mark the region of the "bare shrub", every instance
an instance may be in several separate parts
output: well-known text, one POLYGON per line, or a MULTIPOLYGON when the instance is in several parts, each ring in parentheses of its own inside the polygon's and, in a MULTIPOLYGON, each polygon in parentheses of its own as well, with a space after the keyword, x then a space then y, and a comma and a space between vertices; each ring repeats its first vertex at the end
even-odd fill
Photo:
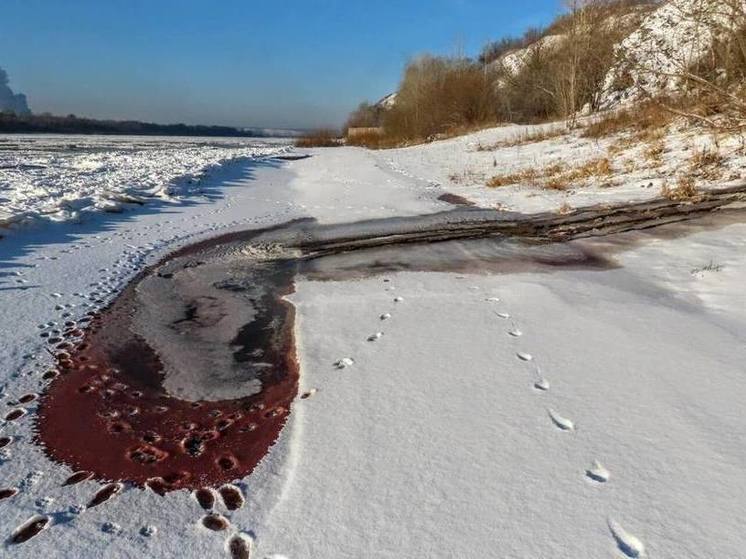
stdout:
POLYGON ((337 131, 330 129, 320 129, 318 130, 312 131, 296 140, 295 145, 297 147, 303 148, 322 147, 336 147, 342 144, 337 131))
POLYGON ((605 78, 615 59, 614 46, 636 26, 636 19, 622 17, 630 11, 628 3, 599 0, 570 0, 569 12, 557 20, 546 33, 560 33, 562 38, 549 44, 537 44, 532 47, 520 71, 513 76, 509 70, 498 75, 498 80, 502 85, 500 99, 503 111, 508 120, 530 122, 572 117, 585 107, 595 109, 598 105, 598 94, 605 78))
POLYGON ((352 128, 373 128, 381 126, 383 115, 383 108, 377 105, 373 105, 366 101, 360 104, 350 115, 345 125, 345 130, 352 128))
POLYGON ((720 131, 742 131, 746 126, 746 89, 743 84, 746 79, 746 4, 741 0, 700 0, 689 2, 671 2, 670 9, 678 24, 691 30, 687 45, 667 53, 664 65, 656 57, 658 45, 651 46, 653 53, 620 53, 619 67, 632 76, 632 90, 636 97, 655 100, 665 109, 692 122, 720 131), (676 92, 676 104, 659 99, 662 86, 676 92))
POLYGON ((490 80, 480 65, 462 58, 424 56, 408 63, 397 96, 396 104, 383 115, 383 125, 387 136, 394 140, 422 140, 457 129, 470 130, 485 124, 495 122, 495 99, 490 80))

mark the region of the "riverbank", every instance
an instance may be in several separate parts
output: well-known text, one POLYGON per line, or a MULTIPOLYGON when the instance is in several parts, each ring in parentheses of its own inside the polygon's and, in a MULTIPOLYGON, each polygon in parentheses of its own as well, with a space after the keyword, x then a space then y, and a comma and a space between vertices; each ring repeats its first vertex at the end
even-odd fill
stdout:
MULTIPOLYGON (((215 532, 199 521, 205 513, 190 492, 174 491, 165 496, 128 486, 103 505, 83 510, 102 484, 93 480, 62 487, 72 470, 50 462, 32 441, 37 402, 10 405, 28 414, 3 426, 3 436, 12 437, 1 466, 7 484, 19 493, 1 502, 5 535, 36 513, 51 517, 49 527, 26 543, 9 547, 15 557, 58 556, 79 548, 115 556, 167 556, 176 544, 196 557, 221 555, 234 532, 252 540, 255 557, 478 557, 590 557, 631 555, 637 537, 655 557, 735 557, 745 545, 736 521, 746 512, 746 483, 741 482, 746 424, 738 413, 746 388, 742 375, 746 300, 741 289, 746 273, 746 224, 718 219, 607 238, 531 249, 510 243, 396 248, 365 261, 332 258, 316 279, 298 277, 289 299, 295 308, 300 388, 278 442, 250 476, 235 483, 247 502, 231 511, 220 497, 214 507, 230 526, 215 532), (399 271, 412 264, 412 250, 425 262, 465 262, 452 272, 399 271), (594 255, 600 264, 589 266, 579 257, 564 265, 570 255, 594 255), (497 253, 501 266, 486 265, 497 253)), ((443 189, 381 164, 380 155, 357 149, 312 150, 310 159, 234 167, 214 179, 211 199, 157 213, 140 210, 111 218, 15 233, 2 241, 0 305, 6 316, 0 361, 7 372, 2 393, 9 402, 40 391, 50 364, 44 332, 105 303, 142 267, 178 247, 231 230, 266 227, 309 216, 324 224, 431 213, 453 207, 437 199, 443 189)))

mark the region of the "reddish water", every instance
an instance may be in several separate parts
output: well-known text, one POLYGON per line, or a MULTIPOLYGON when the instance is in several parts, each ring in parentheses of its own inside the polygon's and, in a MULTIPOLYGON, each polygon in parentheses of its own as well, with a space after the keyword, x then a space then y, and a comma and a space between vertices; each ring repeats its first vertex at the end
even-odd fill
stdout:
MULTIPOLYGON (((107 309, 92 319, 88 330, 58 353, 59 376, 54 377, 41 401, 38 417, 38 439, 53 459, 67 465, 77 472, 66 483, 74 483, 87 479, 90 473, 98 480, 127 481, 163 494, 174 489, 216 487, 248 475, 265 455, 280 433, 297 392, 298 374, 292 330, 294 313, 291 305, 280 298, 292 289, 292 271, 272 269, 264 278, 271 288, 253 322, 242 327, 230 347, 239 368, 247 353, 263 347, 263 360, 272 364, 271 370, 261 376, 262 391, 258 394, 233 400, 211 401, 190 401, 172 396, 162 387, 163 375, 159 356, 143 339, 133 334, 131 321, 138 282, 155 272, 155 267, 146 271, 107 309)), ((221 492, 223 499, 238 507, 237 498, 230 489, 221 492)))

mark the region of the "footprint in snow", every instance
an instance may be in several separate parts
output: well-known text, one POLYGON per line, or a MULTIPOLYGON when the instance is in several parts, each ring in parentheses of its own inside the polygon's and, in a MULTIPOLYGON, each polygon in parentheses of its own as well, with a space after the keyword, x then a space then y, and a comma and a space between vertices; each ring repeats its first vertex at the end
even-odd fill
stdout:
POLYGON ((340 369, 344 369, 353 365, 355 361, 351 358, 347 357, 341 359, 334 363, 335 368, 340 369))
POLYGON ((252 547, 253 547, 253 538, 250 534, 244 533, 237 533, 230 537, 226 542, 225 548, 227 553, 229 553, 232 559, 250 559, 252 547))
POLYGON ((535 371, 535 376, 536 380, 533 385, 536 390, 543 391, 548 391, 550 388, 550 384, 548 380, 543 376, 541 368, 537 365, 535 371))
POLYGON ((564 431, 575 431, 575 426, 573 421, 560 415, 552 409, 547 409, 550 418, 556 427, 564 431))
POLYGON ((601 483, 607 483, 610 477, 610 472, 599 462, 596 459, 591 466, 591 467, 586 470, 586 476, 594 481, 601 483))
POLYGON ((608 522, 609 528, 620 550, 627 556, 631 558, 636 558, 644 556, 645 552, 645 546, 638 538, 628 532, 617 522, 610 518, 609 517, 608 522))
POLYGON ((399 296, 394 298, 394 302, 397 303, 402 302, 404 300, 403 297, 402 297, 399 296))
POLYGON ((226 484, 219 489, 219 493, 226 508, 230 511, 234 511, 242 508, 245 503, 245 499, 241 490, 237 486, 230 484, 226 484))
POLYGON ((146 525, 141 528, 139 532, 142 536, 147 537, 152 537, 156 535, 157 531, 157 527, 152 525, 146 525))
POLYGON ((121 483, 111 483, 106 485, 98 491, 94 495, 87 505, 89 509, 100 505, 120 493, 125 486, 121 483))
POLYGON ((315 395, 316 394, 318 390, 315 388, 313 388, 308 391, 304 392, 301 396, 301 399, 308 399, 315 395))
POLYGON ((537 390, 545 392, 550 390, 550 384, 548 380, 542 377, 534 383, 533 387, 537 390))
POLYGON ((383 321, 383 320, 387 320, 393 316, 389 313, 383 313, 385 314, 381 314, 379 318, 383 321))
POLYGON ((503 319, 507 319, 511 318, 511 315, 509 313, 503 312, 495 312, 495 314, 499 317, 503 319))
POLYGON ((383 335, 383 333, 381 332, 376 332, 368 337, 367 340, 367 341, 372 342, 379 340, 383 335))
POLYGON ((501 301, 502 300, 498 297, 489 297, 485 299, 486 300, 484 301, 497 303, 501 301))
POLYGON ((508 335, 512 336, 513 337, 521 337, 523 334, 521 330, 515 327, 514 328, 508 331, 508 335))
POLYGON ((517 358, 521 360, 522 361, 529 362, 533 360, 533 356, 531 354, 523 352, 520 352, 516 353, 517 358))
POLYGON ((214 490, 210 488, 200 488, 193 493, 194 497, 202 508, 206 510, 210 510, 214 507, 216 499, 214 490))
POLYGON ((25 542, 36 536, 42 531, 47 528, 51 520, 49 516, 43 515, 35 515, 30 518, 24 523, 15 529, 11 535, 8 543, 15 544, 20 544, 25 542))
POLYGON ((123 531, 122 527, 116 523, 107 521, 102 524, 102 531, 108 534, 113 535, 121 535, 123 531))

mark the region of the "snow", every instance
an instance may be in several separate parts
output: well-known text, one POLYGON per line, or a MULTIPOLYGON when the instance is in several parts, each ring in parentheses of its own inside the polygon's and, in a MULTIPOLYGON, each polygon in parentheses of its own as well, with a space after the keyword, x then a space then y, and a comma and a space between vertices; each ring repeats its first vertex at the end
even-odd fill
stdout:
MULTIPOLYGON (((62 488, 70 469, 50 462, 34 443, 29 417, 3 424, 1 435, 14 438, 0 457, 3 486, 19 488, 19 494, 0 503, 4 538, 37 514, 52 519, 38 536, 2 551, 14 557, 141 556, 227 557, 232 545, 252 548, 252 557, 371 557, 657 557, 696 558, 741 556, 746 542, 740 523, 746 512, 746 422, 743 417, 746 308, 746 223, 717 217, 708 222, 568 244, 567 249, 603 252, 615 265, 592 270, 540 267, 500 274, 411 271, 340 281, 299 280, 290 299, 295 306, 302 393, 314 396, 297 401, 279 441, 252 475, 236 483, 247 503, 236 511, 214 505, 231 526, 221 533, 208 530, 198 521, 204 513, 192 495, 183 491, 162 496, 129 487, 92 510, 82 507, 102 485, 92 480, 62 488), (372 344, 366 338, 378 330, 382 335, 372 344)), ((458 187, 439 180, 453 168, 482 161, 466 147, 478 139, 496 141, 517 127, 405 150, 375 153, 351 148, 310 151, 312 158, 289 162, 243 159, 215 168, 191 203, 145 206, 123 214, 92 213, 81 223, 66 221, 16 231, 0 241, 1 390, 6 402, 39 389, 37 377, 50 364, 37 326, 80 315, 95 304, 89 295, 109 300, 144 265, 176 247, 237 228, 257 228, 309 215, 327 223, 434 212, 450 207, 436 198, 445 189, 500 192, 500 204, 526 209, 546 207, 528 195, 532 189, 493 190, 477 185, 458 187)), ((568 157, 591 156, 594 142, 568 145, 566 138, 508 151, 502 160, 540 158, 553 148, 568 157)), ((580 201, 607 199, 595 191, 573 195, 580 201)), ((619 186, 619 200, 640 187, 619 186)), ((32 417, 37 404, 23 405, 32 417)))
POLYGON ((712 45, 716 32, 730 27, 737 18, 730 20, 729 10, 733 9, 727 2, 720 0, 668 0, 645 18, 639 27, 616 48, 617 61, 605 78, 599 102, 601 108, 606 109, 652 95, 676 92, 685 83, 679 76, 704 55, 712 45))
POLYGON ((529 213, 559 210, 564 204, 572 207, 642 201, 660 196, 664 183, 675 187, 676 180, 683 175, 695 177, 698 188, 709 188, 742 183, 746 178, 746 153, 738 136, 716 138, 678 123, 662 133, 659 159, 650 156, 649 152, 657 144, 636 140, 626 143, 628 136, 624 134, 597 139, 583 137, 582 132, 597 116, 577 120, 574 128, 566 121, 537 125, 506 125, 423 145, 377 152, 378 166, 392 170, 440 194, 448 192, 462 196, 482 207, 529 213), (611 174, 569 182, 565 191, 541 187, 539 179, 517 180, 516 184, 490 188, 486 185, 491 177, 544 169, 559 164, 569 169, 598 159, 609 159, 611 174), (701 178, 689 168, 692 158, 704 151, 718 153, 723 159, 717 175, 701 178), (547 139, 526 140, 545 134, 547 139))
POLYGON ((493 62, 488 67, 493 71, 503 70, 509 76, 515 76, 525 67, 527 60, 536 53, 542 51, 551 51, 559 47, 565 39, 565 35, 561 34, 554 34, 545 36, 526 47, 510 51, 493 62))
POLYGON ((279 141, 276 147, 263 140, 239 138, 118 137, 65 136, 51 135, 0 135, 0 227, 19 222, 46 220, 53 221, 75 220, 87 212, 118 211, 127 203, 143 203, 151 198, 172 199, 199 192, 201 182, 209 171, 227 162, 240 158, 253 158, 281 153, 284 149, 279 141))

